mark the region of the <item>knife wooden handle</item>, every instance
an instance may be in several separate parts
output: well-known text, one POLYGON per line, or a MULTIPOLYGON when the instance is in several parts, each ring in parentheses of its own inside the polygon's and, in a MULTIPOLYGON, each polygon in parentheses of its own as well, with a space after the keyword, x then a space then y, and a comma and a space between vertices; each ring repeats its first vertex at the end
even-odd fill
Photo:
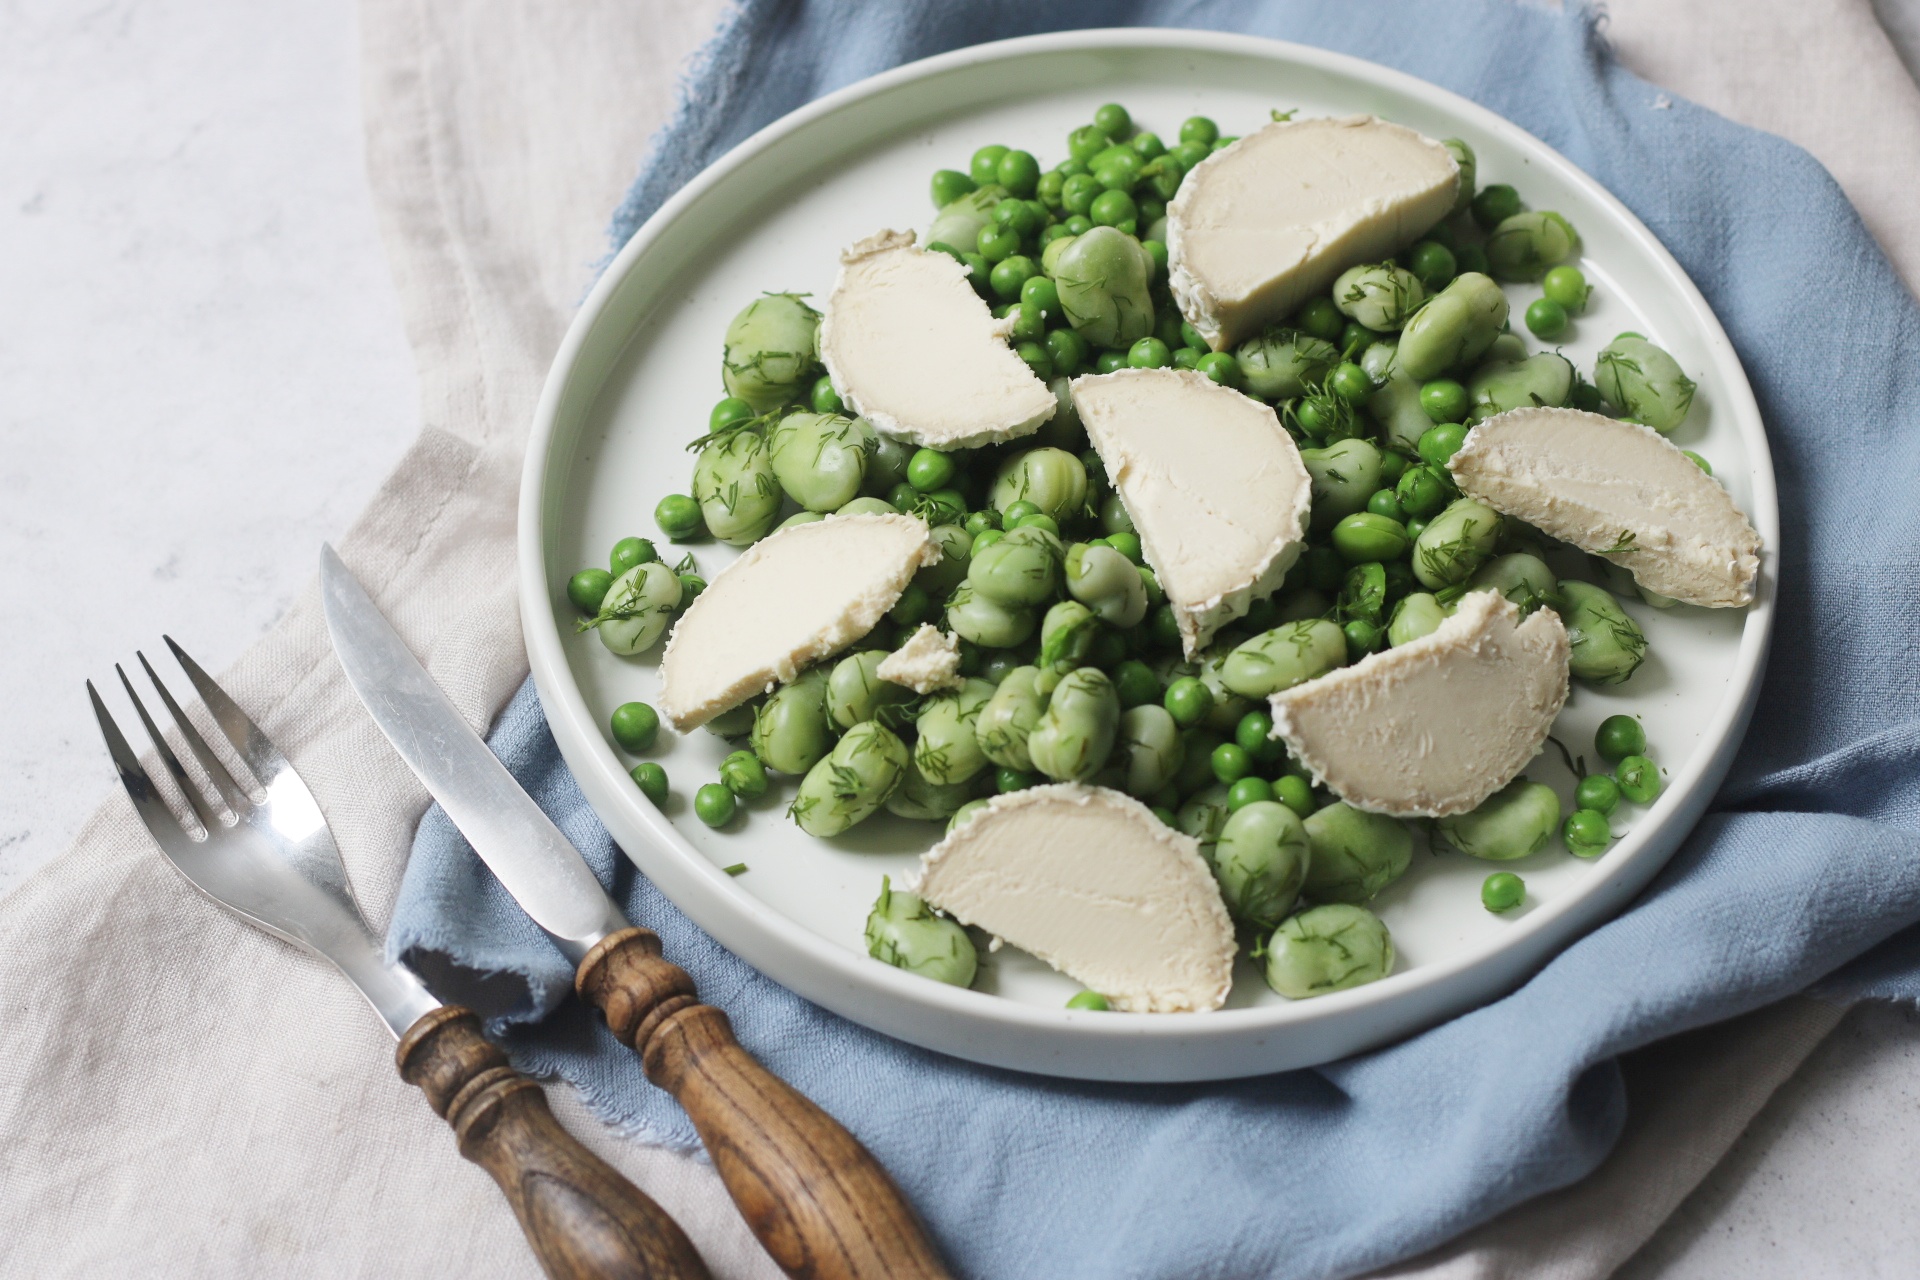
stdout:
POLYGON ((540 1264, 552 1280, 710 1280, 708 1269, 680 1227, 661 1207, 562 1128, 549 1109, 541 1086, 512 1069, 502 1052, 482 1036, 478 1016, 462 1007, 444 1006, 424 1015, 401 1039, 395 1056, 401 1077, 423 1090, 434 1108, 455 1130, 461 1155, 485 1169, 505 1193, 540 1264))
POLYGON ((606 937, 587 954, 576 973, 576 990, 603 1011, 615 1036, 639 1052, 647 1077, 678 1099, 698 1130, 718 1173, 754 1233, 780 1267, 798 1280, 947 1280, 948 1274, 907 1200, 879 1162, 829 1114, 767 1070, 739 1045, 724 1012, 699 1002, 691 976, 662 957, 659 937, 648 929, 630 928, 606 937))

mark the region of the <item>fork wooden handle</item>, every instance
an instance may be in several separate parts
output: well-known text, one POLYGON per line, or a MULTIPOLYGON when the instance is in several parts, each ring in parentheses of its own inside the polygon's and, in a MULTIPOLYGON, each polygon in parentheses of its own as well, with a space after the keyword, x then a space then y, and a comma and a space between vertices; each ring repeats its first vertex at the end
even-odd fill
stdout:
POLYGON ((603 1011, 615 1036, 639 1052, 648 1078, 674 1096, 689 1115, 727 1189, 756 1236, 779 1265, 796 1280, 947 1280, 948 1274, 907 1200, 879 1162, 829 1114, 768 1071, 738 1044, 725 1013, 698 1001, 691 976, 662 957, 659 937, 648 929, 630 928, 604 938, 582 961, 575 979, 578 992, 603 1011))
POLYGON ((422 1089, 438 1114, 455 1130, 461 1155, 485 1169, 505 1193, 540 1264, 553 1280, 709 1280, 709 1272, 685 1234, 662 1208, 565 1130, 552 1115, 539 1084, 513 1070, 499 1049, 483 1038, 477 1016, 464 1008, 446 1005, 420 1018, 399 1041, 396 1058, 401 1077, 422 1089))

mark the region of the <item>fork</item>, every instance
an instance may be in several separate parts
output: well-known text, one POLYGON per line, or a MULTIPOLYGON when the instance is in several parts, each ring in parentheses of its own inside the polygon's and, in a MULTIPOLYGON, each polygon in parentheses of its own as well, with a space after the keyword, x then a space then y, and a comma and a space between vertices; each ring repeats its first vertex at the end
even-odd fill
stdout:
POLYGON ((135 809, 163 853, 194 889, 246 923, 326 959, 352 982, 399 1041, 395 1057, 401 1078, 419 1087, 456 1133, 461 1154, 487 1171, 505 1193, 541 1265, 556 1280, 614 1277, 707 1280, 709 1273, 677 1223, 656 1203, 582 1145, 553 1118, 539 1085, 512 1069, 502 1052, 482 1037, 478 1017, 470 1010, 440 1003, 410 969, 385 957, 383 939, 368 926, 353 895, 337 845, 313 794, 264 732, 170 636, 164 639, 214 724, 251 776, 243 779, 218 756, 143 655, 135 654, 206 784, 193 779, 118 663, 114 668, 162 765, 185 802, 186 816, 175 815, 89 680, 86 687, 110 756, 135 809))

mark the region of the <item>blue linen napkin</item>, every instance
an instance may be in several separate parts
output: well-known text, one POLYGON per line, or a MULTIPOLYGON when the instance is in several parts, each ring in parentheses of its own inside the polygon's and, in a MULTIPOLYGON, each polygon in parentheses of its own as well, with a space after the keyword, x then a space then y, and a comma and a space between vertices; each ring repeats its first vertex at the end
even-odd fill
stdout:
MULTIPOLYGON (((1611 1148, 1626 1112, 1618 1055, 1663 1037, 1733 1016, 1816 984, 1831 999, 1920 997, 1920 635, 1909 604, 1920 575, 1920 505, 1910 500, 1920 457, 1920 312, 1830 177, 1800 149, 1661 94, 1611 63, 1589 11, 1556 14, 1492 0, 1444 5, 1402 0, 1117 5, 941 0, 799 3, 748 0, 727 20, 613 225, 616 245, 681 184, 742 137, 813 97, 898 63, 981 40, 1084 24, 1192 25, 1294 39, 1394 65, 1476 99, 1545 139, 1619 195, 1663 240, 1705 292, 1744 360, 1769 426, 1780 485, 1783 529, 1777 631, 1759 711, 1727 784, 1694 834, 1637 904, 1565 951, 1515 994, 1394 1047, 1316 1070, 1221 1084, 1138 1087, 1077 1084, 981 1068, 883 1038, 806 1003, 717 947, 619 855, 560 760, 529 682, 496 724, 493 749, 590 860, 636 922, 652 927, 759 1058, 833 1112, 893 1171, 961 1272, 986 1277, 1338 1276, 1415 1255, 1523 1200, 1582 1178, 1611 1148)), ((522 1070, 566 1077, 607 1121, 654 1141, 692 1146, 687 1119, 568 992, 571 972, 435 807, 421 825, 389 940, 439 973, 449 961, 490 978, 513 1009, 497 1022, 522 1070)))

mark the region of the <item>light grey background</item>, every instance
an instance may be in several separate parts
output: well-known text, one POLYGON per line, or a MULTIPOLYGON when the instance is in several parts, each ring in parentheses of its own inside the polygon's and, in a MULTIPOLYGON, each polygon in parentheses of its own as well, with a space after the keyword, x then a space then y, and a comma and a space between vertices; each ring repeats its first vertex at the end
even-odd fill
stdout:
MULTIPOLYGON (((0 576, 0 708, 0 893, 62 850, 111 782, 81 690, 167 630, 218 671, 279 616, 312 571, 318 542, 343 532, 417 429, 415 378, 363 175, 354 3, 348 0, 17 1, 0 9, 0 576)), ((1857 1011, 1771 1103, 1720 1167, 1626 1271, 1634 1276, 1920 1275, 1920 1206, 1911 1169, 1920 1077, 1920 1015, 1900 1009, 1857 1011)), ((1909 69, 1920 68, 1920 0, 1874 0, 1909 69)))

